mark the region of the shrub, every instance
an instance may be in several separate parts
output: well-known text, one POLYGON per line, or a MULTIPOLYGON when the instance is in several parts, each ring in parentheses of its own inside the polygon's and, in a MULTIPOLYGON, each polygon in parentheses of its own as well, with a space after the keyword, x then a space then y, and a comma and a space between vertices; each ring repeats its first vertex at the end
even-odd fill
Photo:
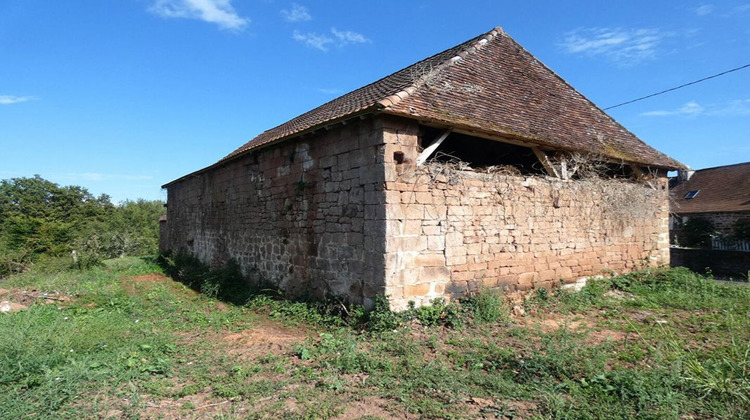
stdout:
POLYGON ((713 223, 704 218, 690 218, 683 226, 681 230, 682 242, 685 245, 691 247, 710 247, 711 243, 711 235, 715 234, 715 229, 713 223))
POLYGON ((481 289, 480 291, 465 298, 460 301, 462 307, 466 309, 471 315, 475 322, 482 324, 485 323, 496 323, 500 321, 507 321, 509 318, 509 311, 503 297, 502 292, 494 289, 481 289))
POLYGON ((193 289, 220 300, 236 304, 244 304, 255 293, 250 283, 242 274, 238 264, 231 259, 223 269, 214 270, 190 254, 179 252, 177 253, 165 253, 159 258, 158 262, 169 276, 193 289))
POLYGON ((426 326, 462 327, 463 321, 460 305, 453 303, 447 304, 444 298, 436 298, 432 300, 430 305, 424 305, 418 308, 414 308, 414 304, 410 302, 410 308, 406 316, 410 315, 417 319, 420 323, 426 326))
POLYGON ((367 315, 367 329, 372 332, 380 332, 393 330, 399 327, 401 323, 401 321, 397 315, 392 311, 391 311, 389 302, 387 298, 383 296, 376 296, 374 307, 367 315))
POLYGON ((750 240, 750 220, 738 220, 733 226, 733 233, 735 238, 739 240, 750 240))

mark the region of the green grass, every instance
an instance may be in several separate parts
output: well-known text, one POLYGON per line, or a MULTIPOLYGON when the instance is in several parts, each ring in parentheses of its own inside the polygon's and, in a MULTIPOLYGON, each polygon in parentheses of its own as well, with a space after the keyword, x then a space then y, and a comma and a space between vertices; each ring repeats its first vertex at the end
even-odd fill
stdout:
MULTIPOLYGON (((210 297, 166 278, 142 276, 162 273, 154 260, 125 257, 85 271, 37 271, 3 280, 0 288, 34 290, 73 299, 48 304, 38 301, 25 311, 0 316, 0 418, 97 418, 108 416, 142 418, 176 417, 235 418, 380 418, 384 417, 459 418, 748 418, 750 410, 750 287, 725 285, 681 269, 645 271, 591 282, 578 293, 538 291, 524 303, 528 316, 512 318, 502 295, 486 290, 459 302, 435 301, 433 306, 392 314, 383 299, 371 314, 333 300, 327 304, 283 301, 275 295, 249 293, 236 304, 221 302, 222 289, 210 290, 210 297)), ((201 283, 234 286, 229 276, 199 271, 201 283)))

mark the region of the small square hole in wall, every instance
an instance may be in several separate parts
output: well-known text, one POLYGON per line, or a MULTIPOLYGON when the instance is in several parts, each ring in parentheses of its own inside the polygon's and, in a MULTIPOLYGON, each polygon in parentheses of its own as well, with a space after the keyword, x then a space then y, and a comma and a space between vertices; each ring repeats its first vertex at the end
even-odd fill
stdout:
POLYGON ((403 151, 395 151, 393 155, 394 161, 398 164, 402 164, 404 161, 405 156, 403 151))
POLYGON ((692 199, 696 197, 699 194, 700 190, 691 190, 693 191, 689 191, 684 197, 686 199, 692 199))

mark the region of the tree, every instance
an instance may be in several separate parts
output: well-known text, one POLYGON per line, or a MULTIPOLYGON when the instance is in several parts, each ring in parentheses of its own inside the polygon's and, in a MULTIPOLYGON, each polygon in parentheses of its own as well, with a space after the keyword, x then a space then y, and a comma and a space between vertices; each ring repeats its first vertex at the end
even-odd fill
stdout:
POLYGON ((158 217, 164 213, 163 201, 152 201, 144 200, 126 201, 116 206, 105 193, 97 197, 81 186, 61 186, 36 175, 30 178, 15 178, 8 180, 0 180, 0 276, 26 268, 41 255, 56 257, 66 256, 73 250, 90 261, 127 255, 142 255, 156 253, 158 249, 158 217))
POLYGON ((692 217, 686 221, 681 230, 682 239, 681 243, 686 246, 691 247, 711 247, 711 236, 716 233, 714 226, 708 219, 697 217, 692 217))

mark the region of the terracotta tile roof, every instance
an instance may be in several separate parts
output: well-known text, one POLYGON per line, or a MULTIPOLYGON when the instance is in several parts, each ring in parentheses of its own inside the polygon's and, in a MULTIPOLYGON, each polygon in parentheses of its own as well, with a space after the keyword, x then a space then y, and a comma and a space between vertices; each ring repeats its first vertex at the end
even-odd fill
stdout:
POLYGON ((363 111, 376 111, 383 108, 378 102, 413 86, 419 77, 418 69, 434 68, 456 56, 462 51, 482 39, 486 35, 482 35, 457 46, 442 52, 392 74, 377 81, 346 94, 318 107, 274 128, 267 130, 228 155, 225 159, 251 149, 331 122, 363 111))
POLYGON ((670 210, 674 213, 692 213, 725 212, 750 211, 750 162, 740 164, 697 170, 688 181, 684 181, 672 187, 671 192, 673 199, 670 210), (687 193, 698 190, 698 194, 693 199, 685 199, 687 193))
POLYGON ((607 156, 616 160, 670 169, 680 168, 684 166, 647 145, 579 93, 497 27, 489 32, 417 63, 327 103, 263 133, 228 155, 226 159, 263 145, 305 132, 360 113, 382 112, 515 139, 559 149, 592 153, 607 156))

